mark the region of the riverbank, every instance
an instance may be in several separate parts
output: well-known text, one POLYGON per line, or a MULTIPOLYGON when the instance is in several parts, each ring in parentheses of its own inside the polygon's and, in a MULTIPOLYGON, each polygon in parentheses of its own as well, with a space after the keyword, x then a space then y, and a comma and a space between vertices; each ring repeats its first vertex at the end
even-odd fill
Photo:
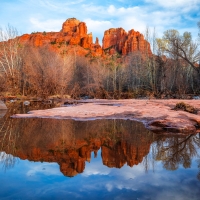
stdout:
POLYGON ((74 101, 72 104, 68 104, 64 107, 60 107, 51 109, 43 110, 38 110, 32 111, 27 114, 18 114, 11 116, 14 118, 25 118, 29 117, 34 118, 46 118, 65 119, 84 120, 107 119, 124 119, 135 120, 143 122, 146 128, 155 132, 165 134, 177 133, 184 134, 190 134, 200 132, 200 100, 180 100, 176 99, 164 100, 140 100, 136 99, 120 100, 103 100, 93 99, 91 100, 74 101), (179 110, 172 110, 178 102, 183 102, 191 105, 196 108, 198 114, 193 114, 185 111, 179 110))

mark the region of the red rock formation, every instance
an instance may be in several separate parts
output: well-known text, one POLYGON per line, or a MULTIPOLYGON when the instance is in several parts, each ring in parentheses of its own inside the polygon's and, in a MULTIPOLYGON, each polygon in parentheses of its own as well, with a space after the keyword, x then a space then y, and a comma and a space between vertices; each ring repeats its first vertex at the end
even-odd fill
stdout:
POLYGON ((77 27, 79 26, 80 22, 80 21, 75 18, 70 18, 68 19, 63 23, 61 31, 63 33, 73 32, 77 32, 77 27))
POLYGON ((102 46, 104 50, 108 48, 112 48, 113 46, 120 54, 122 50, 122 43, 123 45, 126 39, 127 35, 127 34, 124 29, 120 28, 115 29, 113 28, 110 29, 105 31, 104 34, 103 40, 102 43, 103 46, 102 46))
POLYGON ((126 55, 132 52, 140 51, 143 54, 147 54, 151 55, 150 44, 145 40, 143 35, 140 33, 133 30, 134 29, 130 30, 127 34, 126 31, 124 29, 120 28, 115 28, 117 29, 112 28, 110 29, 105 31, 103 39, 103 50, 105 50, 109 49, 109 54, 111 54, 111 55, 115 53, 115 51, 119 53, 119 54, 126 55))
POLYGON ((19 40, 24 44, 32 45, 36 47, 40 47, 45 45, 51 50, 57 51, 57 52, 61 53, 65 50, 70 46, 76 46, 82 47, 82 50, 79 48, 77 52, 78 55, 84 55, 89 54, 92 56, 104 56, 106 51, 106 54, 111 55, 118 53, 123 55, 127 55, 131 52, 139 51, 143 54, 147 54, 152 55, 149 43, 144 39, 143 35, 137 32, 132 29, 128 33, 122 28, 112 28, 105 31, 103 39, 102 48, 99 44, 99 40, 97 37, 95 43, 93 43, 93 38, 92 33, 87 34, 87 27, 85 23, 78 20, 74 18, 69 18, 63 23, 62 28, 60 32, 40 32, 29 34, 22 35, 19 40))
POLYGON ((92 44, 93 39, 92 34, 92 33, 89 34, 85 36, 86 37, 81 38, 80 46, 84 47, 82 48, 86 48, 90 49, 92 44))
POLYGON ((96 38, 95 45, 99 45, 99 40, 97 36, 96 38))
POLYGON ((78 27, 79 31, 79 34, 81 37, 86 35, 87 33, 87 27, 85 23, 83 22, 81 22, 78 27))
POLYGON ((49 33, 43 32, 44 33, 39 32, 35 33, 22 35, 20 38, 20 42, 24 44, 32 45, 36 47, 40 47, 45 45, 49 46, 49 49, 53 49, 52 48, 56 51, 61 53, 64 49, 66 50, 70 46, 78 46, 82 47, 82 50, 78 49, 77 54, 80 55, 85 55, 89 53, 90 51, 93 56, 101 56, 102 52, 102 48, 97 41, 99 41, 97 39, 94 45, 93 40, 93 38, 92 33, 87 34, 87 27, 85 23, 78 20, 74 18, 69 18, 71 19, 68 19, 63 23, 62 28, 60 32, 47 32, 49 33), (86 49, 87 51, 84 50, 86 49))

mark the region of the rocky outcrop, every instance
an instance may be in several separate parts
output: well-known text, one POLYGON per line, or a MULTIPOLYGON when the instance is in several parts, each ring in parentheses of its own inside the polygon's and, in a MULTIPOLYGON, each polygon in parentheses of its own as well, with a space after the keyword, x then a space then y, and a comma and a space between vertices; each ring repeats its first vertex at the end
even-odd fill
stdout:
MULTIPOLYGON (((89 53, 90 53, 94 56, 100 56, 102 53, 102 49, 98 42, 93 43, 93 38, 92 33, 87 34, 87 27, 85 23, 78 20, 74 18, 69 18, 63 23, 62 28, 60 32, 37 32, 35 33, 22 35, 20 38, 20 42, 24 44, 29 44, 35 47, 48 46, 49 48, 61 53, 64 51, 69 51, 70 54, 70 52, 71 46, 75 46, 73 47, 77 49, 77 54, 81 55, 85 55, 89 53), (76 47, 78 46, 82 47, 82 51, 80 48, 76 47)), ((98 39, 95 40, 98 41, 98 39)))
MULTIPOLYGON (((62 27, 61 32, 66 33, 70 32, 71 33, 76 32, 80 32, 78 31, 77 30, 79 26, 80 22, 80 21, 75 18, 71 18, 67 19, 63 24, 62 27)), ((87 34, 87 30, 86 28, 86 32, 87 34)))
POLYGON ((200 131, 199 129, 200 125, 200 104, 198 100, 184 100, 184 103, 191 105, 197 110, 197 114, 194 114, 180 110, 175 110, 173 109, 177 103, 181 103, 179 99, 159 100, 138 100, 128 99, 126 100, 96 100, 88 101, 87 105, 83 104, 76 107, 70 108, 57 108, 52 109, 47 112, 42 110, 38 111, 32 111, 28 114, 17 114, 12 117, 21 117, 25 118, 30 117, 34 117, 59 118, 70 119, 85 120, 107 118, 119 118, 137 120, 142 121, 146 126, 150 130, 164 134, 175 133, 189 134, 193 133, 194 134, 200 131), (114 105, 121 105, 119 106, 112 106, 114 105))
POLYGON ((114 49, 118 52, 121 53, 122 51, 122 44, 124 44, 126 40, 127 34, 124 29, 120 28, 112 28, 110 29, 105 31, 104 34, 103 40, 102 43, 102 48, 105 50, 109 48, 113 48, 114 49))
POLYGON ((103 39, 103 50, 109 50, 109 54, 120 53, 118 54, 126 55, 132 52, 140 52, 143 54, 152 55, 151 49, 150 48, 150 44, 145 40, 143 35, 137 31, 131 30, 127 33, 123 28, 112 28, 110 29, 105 31, 103 39))
POLYGON ((77 54, 82 55, 100 56, 104 56, 105 54, 110 55, 117 53, 124 55, 128 55, 129 53, 138 51, 143 54, 147 54, 151 55, 150 44, 145 40, 143 35, 137 32, 132 29, 128 33, 122 28, 112 28, 106 31, 105 31, 102 43, 103 47, 99 44, 99 40, 97 37, 94 44, 93 41, 93 37, 92 33, 87 33, 87 26, 85 22, 80 21, 75 18, 69 18, 63 23, 62 28, 59 32, 38 32, 30 34, 25 34, 20 37, 20 43, 31 45, 35 47, 39 47, 46 46, 50 49, 56 51, 60 53, 66 52, 70 53, 71 46, 73 46, 73 52, 75 47, 77 50, 77 54), (83 48, 81 49, 77 47, 83 48))

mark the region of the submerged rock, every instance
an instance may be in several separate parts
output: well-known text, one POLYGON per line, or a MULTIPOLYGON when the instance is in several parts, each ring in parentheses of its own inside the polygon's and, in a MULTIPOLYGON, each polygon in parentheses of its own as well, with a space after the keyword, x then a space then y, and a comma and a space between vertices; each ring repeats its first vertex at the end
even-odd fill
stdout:
POLYGON ((17 114, 11 117, 45 118, 66 119, 84 120, 83 121, 98 119, 127 119, 140 121, 144 123, 146 127, 150 130, 158 133, 169 134, 173 133, 190 134, 194 134, 199 132, 200 120, 200 101, 196 100, 184 100, 184 105, 188 104, 193 106, 196 110, 195 114, 183 111, 184 110, 174 110, 175 105, 181 101, 179 100, 147 100, 138 100, 131 99, 127 100, 84 100, 78 101, 77 106, 64 107, 60 108, 56 108, 45 110, 40 110, 32 111, 27 114, 17 114))
POLYGON ((195 126, 197 123, 193 121, 188 118, 172 118, 168 117, 164 119, 156 119, 149 122, 148 122, 146 127, 150 130, 156 133, 168 134, 169 133, 175 133, 188 134, 195 133, 196 131, 196 126, 195 126))

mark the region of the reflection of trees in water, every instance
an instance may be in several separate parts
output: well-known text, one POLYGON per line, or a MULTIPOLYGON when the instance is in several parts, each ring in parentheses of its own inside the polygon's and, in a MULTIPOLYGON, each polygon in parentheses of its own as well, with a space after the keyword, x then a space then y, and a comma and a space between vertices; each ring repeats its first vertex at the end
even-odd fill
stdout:
POLYGON ((1 123, 0 124, 0 151, 2 151, 4 149, 8 149, 9 151, 14 153, 15 149, 15 145, 16 139, 19 135, 19 132, 17 131, 16 130, 12 119, 7 119, 1 123))
MULTIPOLYGON (((17 113, 26 113, 31 110, 41 108, 41 103, 36 102, 32 102, 30 106, 25 106, 22 101, 19 103, 13 103, 9 105, 8 104, 9 109, 6 114, 3 118, 0 118, 0 151, 2 151, 4 149, 10 150, 13 149, 13 153, 14 152, 16 144, 15 145, 16 140, 23 131, 25 129, 32 129, 32 122, 35 120, 30 121, 30 123, 26 123, 27 120, 25 119, 20 120, 11 118, 10 116, 17 113)), ((42 108, 47 108, 54 107, 54 105, 46 104, 42 104, 42 108)), ((35 126, 35 130, 40 128, 40 126, 37 122, 38 127, 34 122, 33 125, 33 126, 35 126)))
MULTIPOLYGON (((153 144, 154 150, 154 155, 155 160, 160 161, 162 161, 163 165, 164 168, 168 170, 174 170, 178 169, 181 164, 184 168, 189 168, 191 167, 192 159, 196 157, 196 158, 200 156, 198 153, 198 149, 200 148, 200 134, 199 134, 194 135, 192 134, 185 137, 180 137, 176 136, 176 137, 161 138, 158 140, 153 144)), ((200 173, 199 171, 198 178, 200 178, 200 173)), ((200 168, 200 161, 198 167, 200 168)))
MULTIPOLYGON (((3 165, 3 168, 7 169, 10 168, 14 167, 15 164, 17 159, 14 155, 15 155, 17 149, 16 144, 16 142, 19 137, 21 132, 21 128, 15 119, 9 117, 13 114, 20 113, 27 113, 30 109, 30 107, 25 106, 22 102, 20 103, 10 103, 10 105, 8 105, 8 109, 4 117, 0 118, 0 161, 3 165), (4 152, 6 150, 8 152, 10 153, 8 154, 4 152)), ((37 106, 37 104, 33 105, 36 106, 37 106)))
POLYGON ((14 167, 15 164, 17 160, 17 158, 10 154, 6 154, 5 152, 0 152, 0 163, 1 163, 3 164, 3 168, 6 170, 10 168, 14 167))
POLYGON ((10 113, 11 113, 15 112, 14 108, 13 108, 9 110, 4 117, 0 119, 0 160, 3 165, 3 168, 5 168, 5 170, 14 166, 16 162, 16 157, 13 156, 14 153, 15 155, 16 147, 16 141, 19 136, 19 132, 18 129, 14 129, 16 128, 14 122, 13 124, 13 119, 10 118, 10 113), (10 153, 11 154, 6 154, 3 149, 7 149, 10 153))

